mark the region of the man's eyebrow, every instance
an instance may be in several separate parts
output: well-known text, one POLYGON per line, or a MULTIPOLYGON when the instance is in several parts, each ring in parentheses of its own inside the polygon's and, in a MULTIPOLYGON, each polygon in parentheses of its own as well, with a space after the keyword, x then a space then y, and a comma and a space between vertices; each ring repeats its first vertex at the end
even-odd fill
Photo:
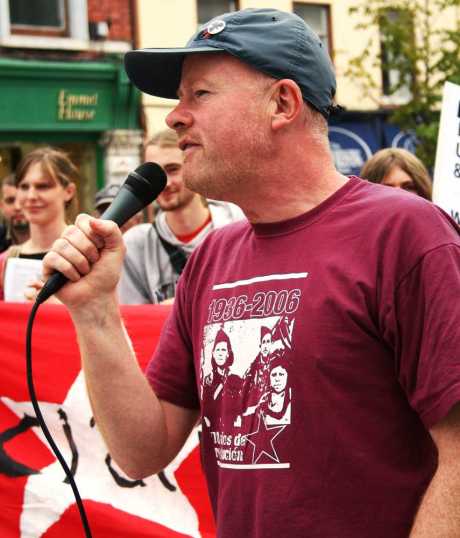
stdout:
MULTIPOLYGON (((215 87, 215 84, 212 79, 204 77, 200 77, 188 84, 189 87, 197 86, 201 85, 205 85, 211 88, 215 87)), ((177 90, 176 94, 179 99, 183 96, 184 92, 183 86, 179 86, 178 90, 177 90)))

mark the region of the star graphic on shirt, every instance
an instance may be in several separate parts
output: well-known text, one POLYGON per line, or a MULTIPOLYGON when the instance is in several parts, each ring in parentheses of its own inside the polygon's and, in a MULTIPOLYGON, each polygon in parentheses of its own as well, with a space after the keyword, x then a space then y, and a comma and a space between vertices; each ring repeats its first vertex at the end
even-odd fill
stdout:
MULTIPOLYGON (((171 532, 198 538, 200 534, 198 518, 194 509, 175 481, 174 473, 198 443, 197 431, 193 431, 186 444, 172 463, 165 469, 164 473, 136 481, 128 479, 111 459, 106 446, 92 419, 92 413, 86 391, 83 374, 80 372, 70 389, 63 403, 40 402, 40 408, 45 421, 68 466, 74 471, 74 477, 82 499, 91 500, 111 505, 117 509, 145 519, 171 532), (142 487, 142 494, 136 494, 137 486, 142 487), (69 442, 69 426, 71 430, 73 443, 69 442)), ((44 535, 47 531, 75 501, 72 489, 64 480, 65 474, 58 460, 27 477, 20 521, 20 536, 38 538, 44 535)), ((0 397, 1 401, 23 421, 25 417, 36 417, 31 402, 16 402, 6 397, 0 397)), ((47 444, 42 431, 34 422, 32 430, 43 443, 47 444)))
POLYGON ((281 463, 275 449, 273 442, 278 435, 286 428, 286 425, 268 427, 263 417, 262 413, 259 414, 259 419, 256 431, 250 433, 245 435, 246 439, 253 447, 253 453, 252 462, 253 464, 258 463, 258 461, 264 454, 276 463, 281 463))

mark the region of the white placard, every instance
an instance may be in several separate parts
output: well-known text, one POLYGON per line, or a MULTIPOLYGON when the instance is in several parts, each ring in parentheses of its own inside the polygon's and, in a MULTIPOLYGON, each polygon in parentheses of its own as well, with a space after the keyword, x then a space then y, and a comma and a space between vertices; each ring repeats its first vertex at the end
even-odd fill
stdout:
POLYGON ((31 282, 40 278, 42 274, 42 260, 30 259, 25 259, 17 257, 12 257, 7 259, 6 266, 4 284, 4 300, 10 302, 26 302, 26 299, 24 295, 25 290, 31 282))
POLYGON ((443 97, 435 165, 433 189, 433 202, 447 212, 456 222, 460 225, 460 86, 447 81, 443 90, 443 97))

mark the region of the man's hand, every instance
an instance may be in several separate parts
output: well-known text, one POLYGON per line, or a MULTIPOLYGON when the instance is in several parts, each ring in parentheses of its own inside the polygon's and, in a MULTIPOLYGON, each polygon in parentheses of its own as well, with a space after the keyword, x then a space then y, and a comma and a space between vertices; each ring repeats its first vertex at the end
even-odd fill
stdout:
POLYGON ((89 307, 92 302, 100 303, 101 298, 114 297, 121 270, 125 249, 120 230, 114 222, 97 219, 81 213, 77 218, 75 224, 67 227, 62 235, 53 245, 50 251, 43 260, 43 276, 46 281, 54 271, 58 271, 68 278, 69 282, 56 294, 59 300, 70 308, 89 307))

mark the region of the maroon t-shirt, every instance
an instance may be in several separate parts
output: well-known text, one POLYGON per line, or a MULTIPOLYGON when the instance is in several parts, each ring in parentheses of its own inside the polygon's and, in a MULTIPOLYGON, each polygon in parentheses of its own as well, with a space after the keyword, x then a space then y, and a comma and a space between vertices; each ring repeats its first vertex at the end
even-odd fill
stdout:
POLYGON ((458 227, 439 208, 414 195, 352 178, 340 190, 308 213, 281 223, 252 225, 243 221, 213 232, 190 258, 179 285, 173 312, 164 328, 156 354, 148 367, 148 378, 159 397, 182 407, 200 407, 202 422, 202 456, 220 537, 299 538, 406 538, 422 496, 436 469, 436 450, 428 431, 460 398, 460 240, 458 227))

